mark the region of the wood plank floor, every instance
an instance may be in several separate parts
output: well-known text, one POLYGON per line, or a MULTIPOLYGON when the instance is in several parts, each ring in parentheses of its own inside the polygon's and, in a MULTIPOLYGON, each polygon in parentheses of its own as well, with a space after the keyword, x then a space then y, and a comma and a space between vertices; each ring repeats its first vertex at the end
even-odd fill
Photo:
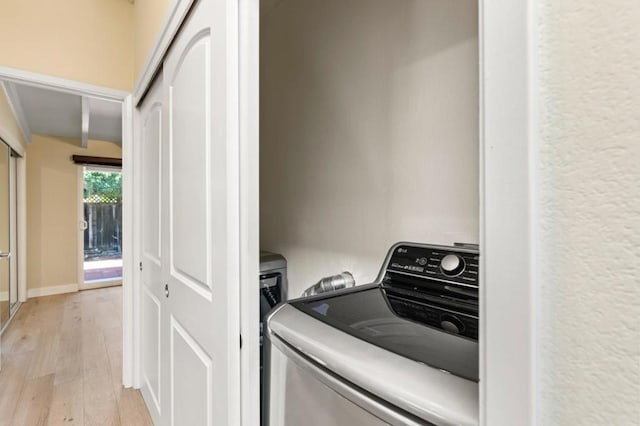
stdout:
POLYGON ((139 391, 121 387, 122 365, 122 287, 113 287, 68 294, 31 299, 22 306, 2 337, 2 368, 0 372, 0 426, 49 425, 153 425, 139 391))

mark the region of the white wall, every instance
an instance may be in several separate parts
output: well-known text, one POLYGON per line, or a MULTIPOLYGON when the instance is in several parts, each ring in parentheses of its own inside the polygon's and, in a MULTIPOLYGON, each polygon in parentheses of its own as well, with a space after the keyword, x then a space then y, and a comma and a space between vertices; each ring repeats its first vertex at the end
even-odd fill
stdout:
POLYGON ((319 278, 346 270, 353 272, 358 283, 365 283, 375 278, 387 250, 395 241, 404 240, 449 244, 458 241, 478 243, 478 38, 476 1, 408 0, 277 0, 263 4, 261 28, 261 248, 283 253, 289 262, 290 295, 295 297, 319 278))
POLYGON ((636 0, 588 1, 542 0, 538 10, 537 31, 538 35, 540 148, 538 170, 540 231, 539 235, 540 319, 539 325, 540 425, 627 425, 640 423, 640 3, 636 0))

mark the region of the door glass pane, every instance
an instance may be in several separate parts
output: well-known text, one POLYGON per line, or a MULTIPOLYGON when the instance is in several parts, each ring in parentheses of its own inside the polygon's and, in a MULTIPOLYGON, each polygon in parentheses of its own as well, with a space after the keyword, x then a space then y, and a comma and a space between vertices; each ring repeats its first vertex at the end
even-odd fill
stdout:
POLYGON ((10 179, 10 204, 10 231, 9 235, 11 256, 10 261, 10 286, 9 295, 10 313, 13 314, 18 304, 18 266, 17 262, 18 254, 18 246, 17 231, 18 227, 17 208, 17 198, 18 194, 17 177, 17 158, 14 153, 10 158, 10 179))
POLYGON ((100 170, 85 168, 84 173, 84 190, 83 197, 84 219, 86 226, 84 233, 84 283, 88 284, 106 282, 121 281, 122 277, 122 181, 121 171, 116 170, 100 170))
POLYGON ((10 311, 9 305, 10 265, 9 257, 10 249, 10 169, 9 165, 10 159, 10 150, 8 146, 0 141, 0 254, 0 327, 5 325, 9 318, 10 311))

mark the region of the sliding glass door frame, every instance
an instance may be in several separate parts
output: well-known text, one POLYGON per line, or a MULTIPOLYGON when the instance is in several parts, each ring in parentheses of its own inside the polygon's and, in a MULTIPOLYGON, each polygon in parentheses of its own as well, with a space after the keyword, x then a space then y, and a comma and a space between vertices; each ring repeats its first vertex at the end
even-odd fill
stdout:
POLYGON ((10 173, 9 180, 10 186, 9 195, 10 199, 9 203, 10 207, 10 247, 12 255, 10 259, 10 288, 9 299, 10 317, 13 317, 19 306, 20 302, 20 291, 18 282, 19 277, 18 258, 18 167, 17 168, 18 154, 12 150, 10 157, 10 173))
POLYGON ((86 282, 84 265, 85 261, 85 231, 88 225, 84 217, 84 204, 85 170, 93 171, 114 172, 122 173, 121 169, 117 167, 113 167, 87 165, 78 167, 78 205, 77 209, 78 251, 78 269, 77 273, 78 285, 79 290, 84 290, 122 285, 122 277, 111 280, 100 280, 93 282, 92 281, 86 282))
POLYGON ((17 311, 24 297, 21 293, 23 285, 19 285, 19 266, 18 262, 19 256, 18 229, 18 200, 19 195, 18 166, 17 161, 20 156, 11 146, 0 139, 1 155, 6 155, 7 166, 6 177, 2 184, 6 184, 6 198, 0 201, 0 208, 7 208, 6 221, 0 224, 4 228, 1 232, 6 232, 6 244, 1 244, 0 249, 2 266, 7 266, 7 276, 0 279, 6 279, 5 287, 0 288, 1 297, 6 299, 6 306, 2 302, 0 317, 0 331, 4 331, 17 311))

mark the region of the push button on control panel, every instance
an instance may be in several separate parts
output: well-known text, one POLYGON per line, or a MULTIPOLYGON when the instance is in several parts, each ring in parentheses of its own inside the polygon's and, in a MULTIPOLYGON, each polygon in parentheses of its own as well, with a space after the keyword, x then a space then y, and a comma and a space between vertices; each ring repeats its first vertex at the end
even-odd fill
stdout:
POLYGON ((463 272, 465 267, 464 260, 460 256, 453 254, 448 254, 442 258, 440 266, 441 271, 446 275, 451 277, 456 276, 463 272))

